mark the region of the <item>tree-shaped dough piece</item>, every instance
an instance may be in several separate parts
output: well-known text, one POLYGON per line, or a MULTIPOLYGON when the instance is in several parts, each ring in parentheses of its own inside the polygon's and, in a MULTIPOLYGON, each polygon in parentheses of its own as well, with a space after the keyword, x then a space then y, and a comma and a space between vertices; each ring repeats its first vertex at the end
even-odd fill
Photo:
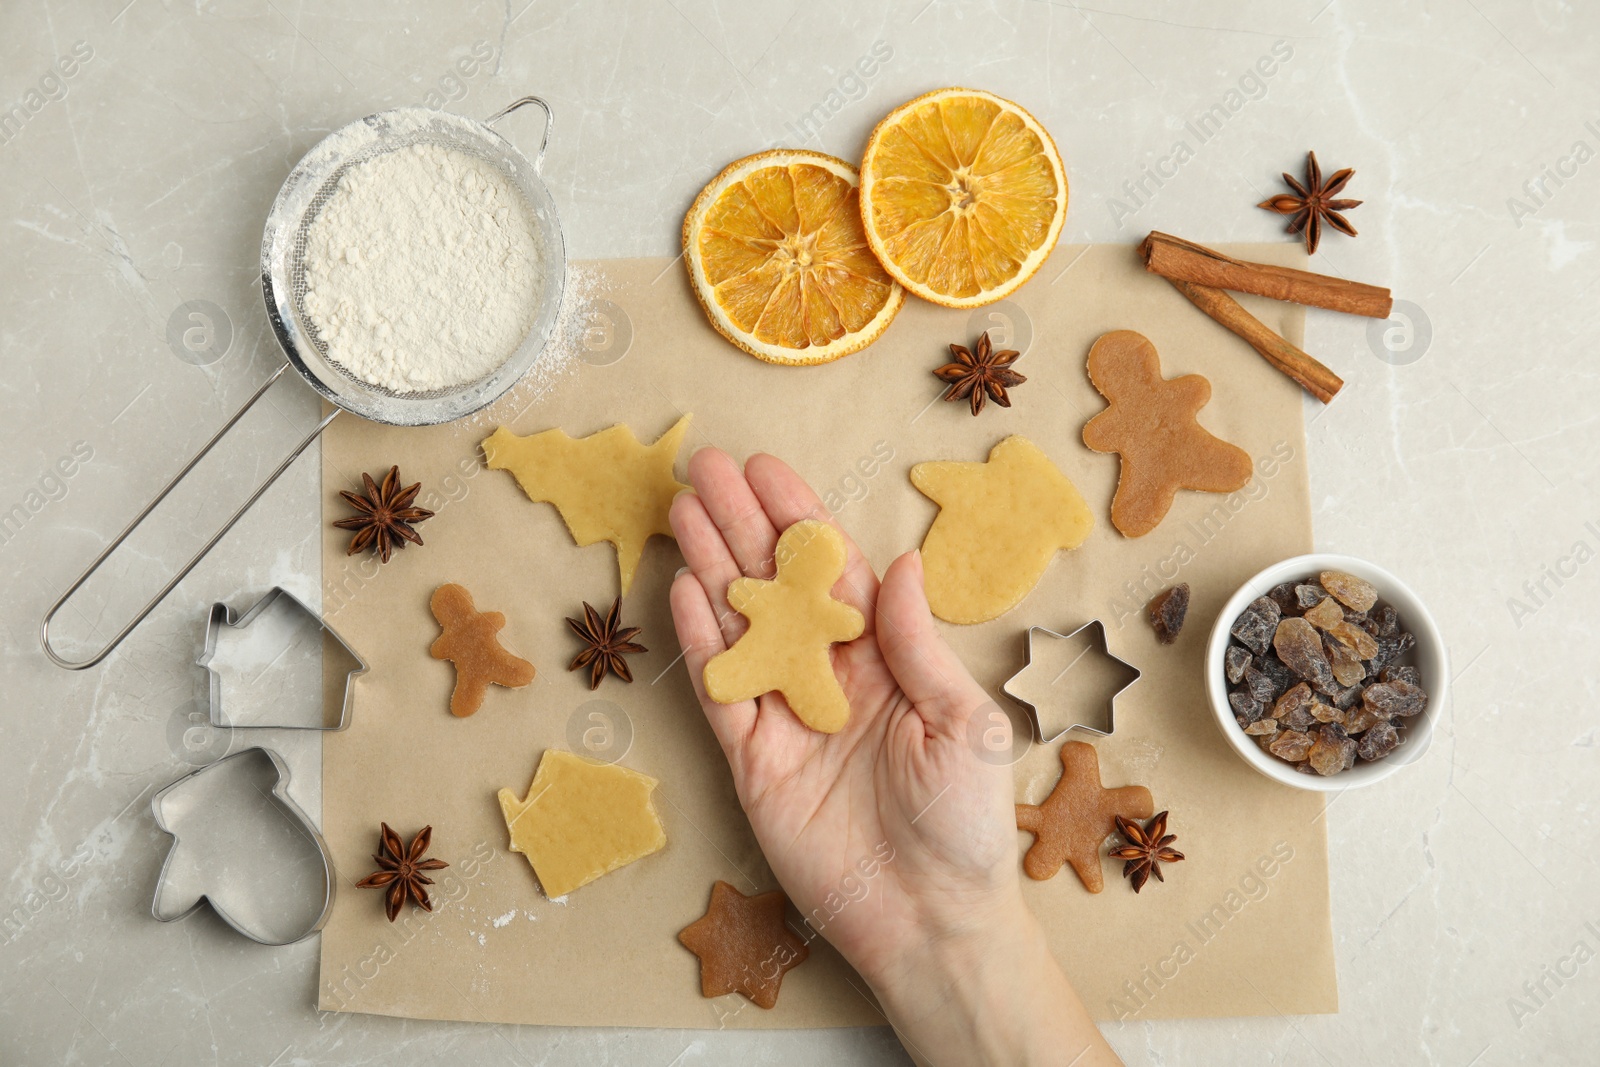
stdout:
POLYGON ((481 443, 490 469, 509 469, 532 502, 549 502, 557 508, 577 545, 584 546, 609 540, 616 549, 622 594, 627 594, 647 540, 654 535, 673 537, 667 516, 674 496, 689 487, 675 480, 674 465, 691 417, 686 414, 655 442, 644 446, 629 427, 620 424, 576 440, 557 428, 522 438, 501 427, 481 443))
POLYGON ((1115 816, 1140 820, 1152 816, 1154 809, 1151 795, 1147 788, 1135 785, 1106 790, 1101 784, 1096 748, 1084 742, 1066 742, 1059 751, 1064 773, 1042 805, 1016 804, 1017 828, 1035 834, 1036 840, 1024 857, 1024 871, 1031 879, 1044 880, 1053 877, 1065 862, 1070 864, 1090 893, 1100 893, 1104 885, 1100 849, 1107 837, 1116 830, 1115 816))
POLYGON ((1013 435, 993 447, 986 462, 935 461, 916 464, 910 474, 914 486, 941 507, 922 545, 926 591, 933 614, 946 621, 965 625, 994 619, 1019 603, 1036 586, 1057 551, 1079 547, 1093 528, 1093 515, 1079 491, 1042 450, 1023 437, 1013 435))
POLYGON ((844 571, 847 555, 843 536, 827 523, 805 519, 790 526, 779 539, 775 555, 777 574, 770 580, 741 577, 730 583, 726 596, 731 607, 747 617, 751 626, 733 647, 717 655, 706 665, 703 676, 707 693, 718 703, 727 704, 780 691, 797 717, 809 727, 823 733, 837 733, 849 719, 850 707, 833 669, 830 645, 859 638, 865 627, 861 612, 832 598, 830 591, 844 571))
POLYGON ((1106 410, 1092 417, 1083 429, 1083 442, 1095 451, 1119 453, 1122 462, 1111 509, 1112 524, 1127 537, 1140 537, 1154 529, 1167 514, 1179 489, 1232 493, 1248 484, 1252 473, 1251 458, 1242 449, 1209 433, 1196 419, 1211 397, 1211 382, 1196 373, 1169 380, 1162 377, 1158 352, 1149 340, 1137 332, 1124 330, 1103 334, 1090 349, 1087 367, 1091 382, 1110 404, 1106 410))
POLYGON ((520 688, 529 684, 536 674, 533 665, 505 650, 496 636, 507 621, 501 612, 477 612, 471 594, 462 586, 452 583, 439 587, 431 598, 430 607, 443 632, 432 644, 430 651, 433 658, 453 661, 457 677, 450 704, 451 713, 459 717, 470 716, 480 708, 490 682, 509 688, 520 688))

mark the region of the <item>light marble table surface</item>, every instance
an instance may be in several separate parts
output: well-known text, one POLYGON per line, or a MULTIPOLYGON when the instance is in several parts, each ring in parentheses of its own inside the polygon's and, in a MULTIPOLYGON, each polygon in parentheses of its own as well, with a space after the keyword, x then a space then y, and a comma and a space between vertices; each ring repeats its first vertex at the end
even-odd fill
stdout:
MULTIPOLYGON (((263 215, 292 163, 331 128, 390 105, 437 103, 481 118, 528 91, 549 97, 558 118, 545 167, 574 258, 675 254, 684 205, 724 162, 771 144, 800 144, 855 158, 876 117, 907 97, 944 84, 977 84, 1027 104, 1057 137, 1073 179, 1066 241, 1132 242, 1154 227, 1209 241, 1279 239, 1281 220, 1254 208, 1312 147, 1330 167, 1355 166, 1358 239, 1328 236, 1315 269, 1393 286, 1402 315, 1388 325, 1310 312, 1307 344, 1350 382, 1328 410, 1307 401, 1316 543, 1397 571, 1433 606, 1454 659, 1454 696, 1426 761, 1380 786, 1340 796, 1328 814, 1341 1011, 1332 1016, 1109 1023, 1105 1034, 1130 1064, 1592 1063, 1600 1027, 1600 861, 1595 842, 1600 552, 1596 335, 1600 320, 1600 7, 1577 0, 998 3, 679 0, 400 4, 375 0, 10 0, 0 13, 0 392, 4 671, 0 822, 0 1063, 253 1064, 404 1062, 849 1064, 902 1061, 887 1029, 768 1033, 594 1030, 428 1023, 315 1012, 316 942, 260 950, 204 915, 164 927, 147 913, 164 845, 148 804, 154 789, 218 752, 194 726, 206 680, 192 664, 207 604, 278 584, 317 596, 316 462, 308 456, 107 662, 85 673, 59 671, 39 653, 38 618, 88 559, 281 360, 261 309, 256 266, 263 215)), ((137 543, 64 624, 102 632, 316 416, 308 389, 283 382, 137 543)), ((286 746, 302 803, 318 804, 316 737, 286 746)))

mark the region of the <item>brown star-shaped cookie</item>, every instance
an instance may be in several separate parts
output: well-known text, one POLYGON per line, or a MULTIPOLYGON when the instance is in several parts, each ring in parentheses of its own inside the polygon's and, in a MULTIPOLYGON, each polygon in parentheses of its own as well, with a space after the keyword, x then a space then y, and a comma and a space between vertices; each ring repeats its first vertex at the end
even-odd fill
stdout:
POLYGON ((763 1009, 775 1007, 784 974, 804 961, 810 952, 806 944, 788 928, 784 920, 788 899, 780 890, 747 897, 725 881, 716 881, 707 913, 679 933, 679 941, 701 959, 702 994, 709 999, 737 991, 763 1009))
POLYGON ((1084 742, 1066 742, 1059 751, 1064 774, 1041 806, 1016 804, 1016 818, 1019 829, 1035 834, 1036 840, 1024 857, 1024 871, 1031 879, 1044 880, 1052 877, 1068 862, 1091 893, 1100 893, 1104 885, 1100 849, 1106 838, 1116 829, 1115 817, 1148 819, 1154 811, 1151 793, 1140 785, 1106 790, 1101 784, 1096 748, 1084 742))
POLYGON ((1111 507, 1112 524, 1127 537, 1139 537, 1153 530, 1166 516, 1179 489, 1229 493, 1244 487, 1253 475, 1250 456, 1237 446, 1213 436, 1195 418, 1211 397, 1211 385, 1205 377, 1192 374, 1169 380, 1162 377, 1159 357, 1153 343, 1137 332, 1124 330, 1103 334, 1090 349, 1087 369, 1092 384, 1109 402, 1108 408, 1091 419, 1083 428, 1084 444, 1098 452, 1117 452, 1121 458, 1120 475, 1111 507))

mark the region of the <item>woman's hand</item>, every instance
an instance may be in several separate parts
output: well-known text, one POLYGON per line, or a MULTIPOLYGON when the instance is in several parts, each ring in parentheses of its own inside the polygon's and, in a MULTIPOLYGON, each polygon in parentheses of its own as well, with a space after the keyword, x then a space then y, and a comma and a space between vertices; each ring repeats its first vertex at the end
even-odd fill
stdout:
POLYGON ((741 575, 772 578, 774 549, 781 530, 804 518, 832 522, 826 507, 793 471, 771 456, 755 455, 743 473, 725 453, 705 449, 690 459, 689 476, 697 494, 681 494, 672 507, 672 526, 689 567, 672 585, 672 607, 690 676, 731 767, 736 788, 769 863, 801 912, 870 979, 892 966, 909 934, 960 930, 1016 891, 1017 851, 1010 770, 978 760, 967 744, 968 719, 990 700, 936 633, 923 595, 920 558, 912 552, 893 562, 882 584, 847 535, 848 563, 832 594, 864 614, 863 636, 833 648, 833 661, 853 714, 838 734, 817 733, 800 722, 777 692, 733 705, 718 705, 705 696, 702 673, 708 659, 735 643, 748 625, 724 600, 728 583, 741 575))
POLYGON ((881 582, 847 534, 848 563, 832 594, 864 615, 864 634, 832 649, 833 666, 851 706, 851 718, 836 735, 818 733, 801 724, 778 693, 726 706, 706 697, 702 675, 707 660, 736 642, 748 623, 726 605, 726 586, 741 575, 772 578, 778 534, 803 518, 832 523, 832 516, 805 482, 781 461, 758 453, 741 469, 727 454, 708 448, 691 457, 688 474, 695 491, 676 498, 670 520, 687 564, 670 590, 674 620, 694 688, 730 764, 736 789, 768 862, 797 908, 876 989, 915 1056, 922 1041, 947 1045, 950 1025, 966 1026, 973 1055, 1023 1062, 1030 1048, 1046 1054, 1046 1062, 1066 1062, 1079 1048, 1110 1055, 1064 981, 1020 895, 1011 770, 981 759, 969 736, 973 718, 994 705, 936 631, 924 594, 920 556, 909 552, 891 563, 881 582), (1036 1017, 1011 1028, 1007 1021, 1036 995, 1070 999, 1071 1012, 1052 1002, 1058 1022, 1036 1017), (1040 1046, 1005 1044, 1029 1038, 1028 1027, 1057 1039, 1040 1046), (1069 1041, 1058 1032, 1068 1022, 1088 1031, 1069 1041))

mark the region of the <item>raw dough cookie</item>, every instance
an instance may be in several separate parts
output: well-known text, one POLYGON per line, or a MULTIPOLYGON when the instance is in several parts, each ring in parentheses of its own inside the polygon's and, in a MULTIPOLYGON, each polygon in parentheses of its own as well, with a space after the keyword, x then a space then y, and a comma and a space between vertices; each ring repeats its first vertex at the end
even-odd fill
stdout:
POLYGON ((510 789, 501 789, 497 795, 510 834, 510 850, 526 854, 547 896, 555 900, 609 872, 661 849, 667 840, 650 797, 658 780, 623 767, 592 761, 559 749, 547 749, 543 755, 525 799, 518 799, 510 789))
POLYGON ((451 713, 459 717, 470 716, 482 706, 489 682, 510 688, 522 688, 536 677, 533 665, 503 649, 496 635, 505 625, 505 616, 499 612, 478 612, 470 592, 458 584, 451 583, 439 587, 431 598, 430 609, 444 632, 431 644, 430 653, 434 658, 453 661, 457 677, 450 704, 451 713))
POLYGON ((1039 448, 1023 437, 1013 435, 994 446, 986 462, 929 461, 915 465, 909 473, 914 486, 941 507, 922 545, 926 592, 934 615, 951 623, 971 624, 994 619, 1019 603, 1036 585, 1057 551, 1081 546, 1093 527, 1093 515, 1076 487, 1039 448))
POLYGON ((1083 427, 1083 442, 1095 451, 1120 453, 1121 469, 1111 508, 1112 524, 1127 537, 1140 537, 1154 529, 1168 513, 1178 489, 1233 493, 1249 482, 1253 468, 1247 452, 1210 434, 1197 420, 1196 415, 1211 397, 1209 380, 1195 373, 1171 380, 1162 378, 1158 353, 1147 337, 1127 330, 1103 334, 1090 349, 1087 367, 1091 382, 1110 404, 1083 427))
POLYGON ((849 718, 850 707, 831 665, 830 645, 861 636, 865 621, 858 610, 832 598, 830 591, 845 569, 847 553, 843 536, 829 524, 806 519, 790 526, 781 536, 776 547, 777 575, 771 580, 742 577, 731 582, 726 594, 730 607, 749 618, 750 628, 731 648, 710 659, 703 674, 707 694, 718 703, 729 704, 776 690, 782 693, 796 716, 810 728, 825 733, 838 732, 849 718))
POLYGON ((672 470, 691 417, 686 414, 653 444, 644 446, 627 426, 620 424, 576 440, 557 428, 522 438, 501 427, 482 444, 489 468, 510 470, 531 501, 554 503, 579 547, 609 540, 616 549, 622 593, 627 594, 646 541, 653 535, 672 537, 668 515, 674 495, 689 487, 677 481, 672 470))
POLYGON ((1017 828, 1033 833, 1037 838, 1024 857, 1024 871, 1031 879, 1044 880, 1053 877, 1065 862, 1071 865, 1089 892, 1098 893, 1104 889, 1100 847, 1115 828, 1115 816, 1120 815, 1126 819, 1148 819, 1154 811, 1151 793, 1140 785, 1107 790, 1101 785, 1096 748, 1084 742, 1066 742, 1059 751, 1064 774, 1045 801, 1039 806, 1016 804, 1017 828))
POLYGON ((680 932, 679 941, 701 959, 702 995, 710 999, 738 991, 764 1010, 775 1007, 784 974, 808 959, 809 947, 787 927, 784 914, 789 900, 780 890, 748 897, 720 879, 713 886, 710 905, 704 916, 680 932))

